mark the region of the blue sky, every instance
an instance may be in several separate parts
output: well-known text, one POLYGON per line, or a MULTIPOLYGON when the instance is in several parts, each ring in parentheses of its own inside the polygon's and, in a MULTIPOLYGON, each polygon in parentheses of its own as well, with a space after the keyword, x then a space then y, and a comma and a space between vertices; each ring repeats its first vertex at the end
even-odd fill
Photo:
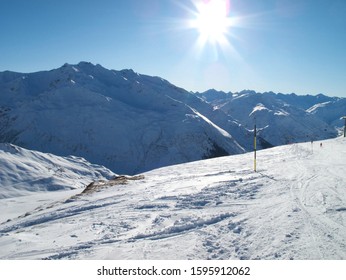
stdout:
POLYGON ((303 94, 315 94, 322 93, 332 96, 346 97, 346 0, 220 0, 227 2, 227 18, 233 22, 223 34, 224 44, 207 40, 200 45, 201 29, 191 26, 191 22, 198 17, 198 2, 209 0, 33 0, 0 0, 0 71, 9 70, 20 72, 31 72, 58 68, 66 62, 73 64, 82 61, 88 61, 115 70, 130 68, 140 73, 162 77, 180 87, 193 91, 202 91, 212 88, 232 92, 251 89, 261 92, 268 91, 303 94))

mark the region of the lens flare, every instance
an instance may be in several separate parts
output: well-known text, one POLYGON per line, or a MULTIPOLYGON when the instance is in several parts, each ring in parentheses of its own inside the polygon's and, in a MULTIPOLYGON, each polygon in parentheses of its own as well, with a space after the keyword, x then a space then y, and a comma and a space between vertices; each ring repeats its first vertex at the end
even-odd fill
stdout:
POLYGON ((208 42, 214 44, 223 44, 227 39, 227 34, 229 29, 232 25, 232 20, 229 16, 230 6, 229 0, 206 0, 202 1, 195 2, 196 11, 197 10, 195 18, 191 20, 191 27, 195 28, 199 31, 200 41, 204 43, 204 44, 208 42))

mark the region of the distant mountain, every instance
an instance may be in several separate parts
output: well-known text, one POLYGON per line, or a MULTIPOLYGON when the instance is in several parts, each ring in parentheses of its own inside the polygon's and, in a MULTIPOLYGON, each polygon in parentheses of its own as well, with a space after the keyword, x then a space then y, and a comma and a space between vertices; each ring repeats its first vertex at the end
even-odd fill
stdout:
POLYGON ((341 125, 340 116, 344 115, 346 111, 346 99, 328 97, 321 94, 314 96, 311 95, 301 96, 294 94, 285 95, 271 92, 265 93, 259 93, 247 90, 237 93, 225 93, 208 90, 210 91, 196 94, 200 97, 216 108, 235 118, 237 122, 241 123, 248 130, 252 129, 256 122, 261 139, 267 141, 262 146, 275 146, 289 143, 324 139, 336 137, 338 133, 338 129, 341 125))
POLYGON ((237 123, 229 121, 222 110, 215 111, 211 106, 195 95, 173 85, 164 79, 138 74, 131 70, 118 71, 105 69, 100 65, 83 62, 76 65, 65 64, 61 68, 29 74, 17 73, 7 71, 0 73, 0 142, 9 142, 30 149, 51 153, 62 156, 73 155, 84 157, 91 162, 103 165, 118 173, 132 174, 163 166, 219 156, 241 153, 244 149, 229 132, 234 126, 238 139, 247 131, 237 123))
POLYGON ((346 98, 335 98, 333 99, 322 103, 318 103, 310 107, 307 111, 308 112, 313 115, 320 119, 324 120, 329 125, 338 127, 343 125, 343 121, 339 118, 346 115, 346 98))

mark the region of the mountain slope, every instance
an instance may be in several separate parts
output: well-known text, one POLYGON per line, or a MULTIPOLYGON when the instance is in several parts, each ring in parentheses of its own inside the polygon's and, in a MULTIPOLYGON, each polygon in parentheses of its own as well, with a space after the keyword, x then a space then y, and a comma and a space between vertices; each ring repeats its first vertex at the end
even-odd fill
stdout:
MULTIPOLYGON (((344 137, 331 140, 323 141, 323 147, 309 142, 278 147, 258 152, 258 173, 252 171, 252 153, 195 162, 162 168, 145 173, 142 179, 119 185, 110 184, 107 188, 86 195, 70 198, 70 194, 57 198, 53 204, 40 201, 37 195, 36 204, 23 215, 17 207, 18 216, 8 220, 6 214, 7 199, 3 199, 0 205, 1 220, 0 229, 0 258, 5 259, 276 259, 346 259, 346 172, 343 158, 346 142, 344 137)), ((11 206, 27 205, 17 198, 11 198, 11 206)))
POLYGON ((343 99, 338 99, 326 102, 324 102, 316 104, 308 109, 306 110, 311 114, 312 114, 320 119, 324 120, 330 125, 338 127, 342 127, 344 124, 342 120, 341 121, 341 117, 346 115, 346 98, 341 98, 343 99))
POLYGON ((304 96, 277 94, 271 92, 265 93, 257 93, 253 91, 243 91, 239 93, 231 94, 233 93, 223 94, 211 90, 204 93, 197 94, 217 108, 232 116, 247 129, 253 129, 254 123, 256 122, 261 139, 267 141, 266 145, 273 145, 275 146, 294 142, 298 142, 325 139, 338 136, 338 130, 335 126, 341 122, 334 122, 338 115, 342 110, 346 110, 346 106, 345 99, 328 97, 321 94, 316 96, 308 95, 304 96), (330 109, 325 113, 323 113, 321 104, 330 104, 325 110, 330 109), (318 113, 313 108, 319 108, 318 113), (339 110, 332 110, 334 108, 339 110))
POLYGON ((92 181, 109 179, 116 174, 105 168, 89 163, 84 158, 70 157, 63 158, 50 154, 45 154, 40 152, 27 150, 14 145, 0 143, 0 199, 21 196, 25 196, 40 192, 54 192, 58 191, 79 189, 83 188, 92 181))
POLYGON ((209 105, 194 95, 176 87, 161 78, 141 75, 129 70, 116 71, 106 69, 99 65, 82 62, 77 65, 66 64, 60 68, 49 71, 26 74, 8 72, 0 73, 1 102, 0 111, 0 141, 13 143, 23 147, 64 156, 72 154, 83 157, 91 162, 103 165, 118 173, 126 173, 131 174, 163 166, 217 156, 240 153, 245 151, 230 134, 206 117, 198 109, 213 111, 209 105))

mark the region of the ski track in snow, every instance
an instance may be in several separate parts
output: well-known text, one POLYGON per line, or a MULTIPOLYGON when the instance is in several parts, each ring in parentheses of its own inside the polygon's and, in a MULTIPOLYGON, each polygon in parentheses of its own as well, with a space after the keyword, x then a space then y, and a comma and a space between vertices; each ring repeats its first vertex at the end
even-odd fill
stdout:
POLYGON ((0 258, 5 259, 346 259, 346 183, 345 170, 340 153, 346 144, 345 140, 340 139, 325 141, 323 148, 313 150, 310 143, 295 144, 258 152, 258 173, 251 171, 252 154, 241 155, 191 163, 163 168, 144 173, 145 179, 138 181, 132 181, 125 185, 112 186, 101 191, 72 199, 68 198, 44 204, 24 214, 0 224, 0 258))
POLYGON ((332 195, 336 195, 337 199, 332 202, 339 200, 341 204, 346 202, 339 199, 343 197, 337 192, 338 188, 345 188, 345 181, 337 174, 333 170, 338 164, 333 165, 328 168, 324 165, 318 166, 304 165, 300 162, 297 163, 299 172, 297 187, 291 186, 292 197, 302 211, 303 216, 308 225, 309 232, 312 240, 312 244, 316 251, 315 258, 320 259, 340 258, 344 257, 337 254, 339 250, 346 252, 346 237, 345 233, 346 229, 345 224, 341 223, 334 219, 333 214, 340 208, 328 208, 331 207, 326 200, 332 195), (311 175, 309 171, 312 167, 315 173, 311 175))

